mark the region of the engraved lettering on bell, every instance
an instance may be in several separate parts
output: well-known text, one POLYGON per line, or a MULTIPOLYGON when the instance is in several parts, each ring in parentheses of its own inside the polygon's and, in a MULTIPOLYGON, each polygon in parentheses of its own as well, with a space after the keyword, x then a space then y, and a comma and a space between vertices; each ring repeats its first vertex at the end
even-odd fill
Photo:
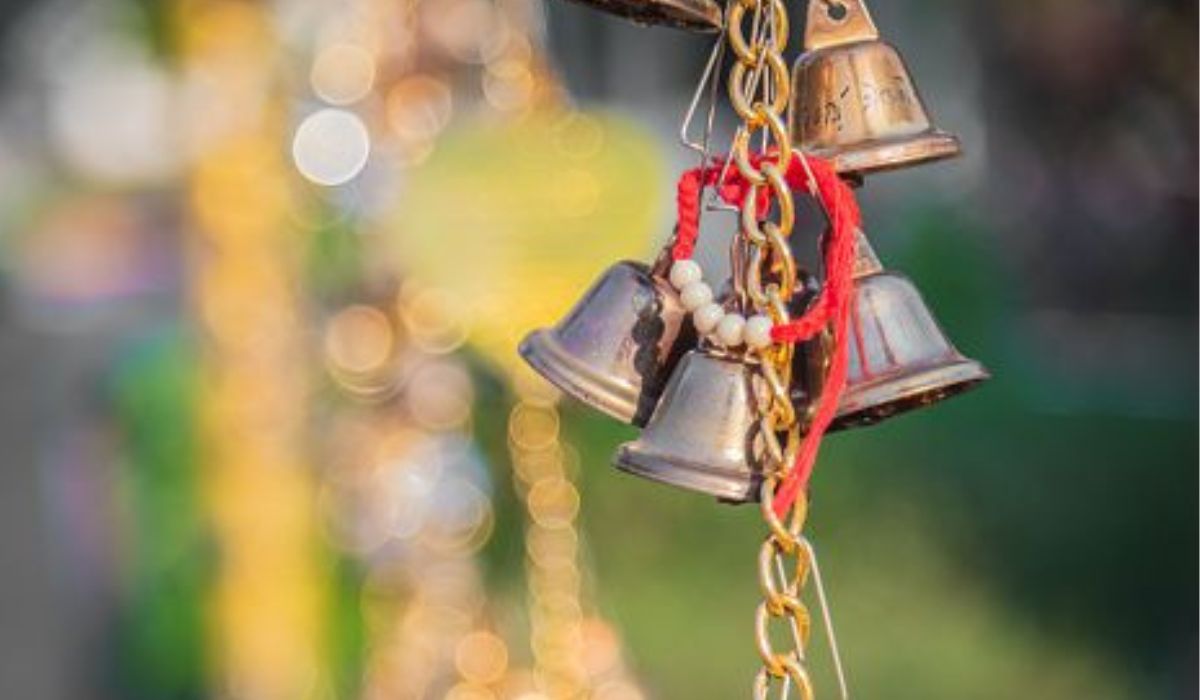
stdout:
POLYGON ((830 159, 840 173, 865 173, 907 167, 960 154, 958 139, 934 128, 904 62, 896 49, 881 40, 862 0, 842 0, 846 13, 841 20, 830 19, 825 3, 810 2, 804 54, 794 64, 791 112, 792 137, 796 146, 819 157, 830 159))

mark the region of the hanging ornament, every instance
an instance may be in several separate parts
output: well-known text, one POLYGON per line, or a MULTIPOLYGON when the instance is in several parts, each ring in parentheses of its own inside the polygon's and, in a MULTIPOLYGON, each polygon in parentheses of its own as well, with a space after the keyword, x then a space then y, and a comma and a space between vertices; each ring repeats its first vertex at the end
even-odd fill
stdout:
POLYGON ((848 380, 833 427, 837 429, 871 424, 903 412, 941 401, 977 385, 991 376, 980 363, 962 356, 945 337, 912 282, 902 275, 885 271, 860 231, 857 247, 859 256, 855 264, 856 292, 850 327, 848 380))
POLYGON ((695 344, 694 335, 684 320, 688 311, 679 295, 664 278, 660 264, 653 269, 639 263, 624 261, 609 268, 567 315, 554 328, 534 331, 520 344, 519 353, 536 371, 569 395, 622 421, 643 426, 681 354, 695 344))
POLYGON ((617 468, 656 481, 711 495, 727 502, 745 502, 756 498, 762 472, 761 461, 749 443, 757 421, 751 390, 752 373, 749 366, 738 358, 710 349, 691 351, 673 374, 661 402, 640 438, 619 448, 614 461, 617 468))
POLYGON ((957 138, 934 128, 906 66, 896 49, 882 41, 863 0, 810 0, 808 8, 804 53, 795 64, 791 111, 791 127, 795 145, 809 154, 830 159, 839 172, 860 174, 906 167, 959 155, 961 149, 957 138))
MULTIPOLYGON (((812 620, 801 593, 812 580, 842 698, 849 694, 813 546, 803 534, 808 509, 808 485, 823 436, 828 430, 866 424, 951 396, 988 378, 983 366, 962 356, 945 338, 912 284, 902 276, 884 271, 866 241, 852 185, 865 173, 906 167, 959 154, 958 139, 933 128, 899 53, 881 40, 862 0, 809 0, 805 52, 791 75, 783 58, 790 22, 783 0, 730 0, 721 39, 713 51, 679 132, 684 143, 700 154, 701 166, 685 172, 678 182, 676 231, 667 253, 651 268, 623 263, 611 268, 558 327, 530 335, 520 350, 532 367, 584 402, 644 428, 639 438, 620 447, 614 461, 622 471, 735 503, 759 501, 768 532, 759 552, 758 579, 763 596, 755 617, 755 642, 761 661, 752 696, 766 699, 774 687, 810 700, 816 693, 805 662, 812 620), (703 210, 736 211, 736 227, 729 239, 731 277, 715 291, 693 257, 703 210), (829 227, 809 241, 823 251, 823 277, 818 285, 793 259, 796 193, 816 198, 829 227), (726 51, 732 57, 727 82, 729 104, 739 121, 726 159, 709 154, 717 80, 726 51), (706 86, 714 90, 703 136, 695 139, 690 129, 706 86)), ((591 4, 626 14, 658 3, 596 2, 591 4)))

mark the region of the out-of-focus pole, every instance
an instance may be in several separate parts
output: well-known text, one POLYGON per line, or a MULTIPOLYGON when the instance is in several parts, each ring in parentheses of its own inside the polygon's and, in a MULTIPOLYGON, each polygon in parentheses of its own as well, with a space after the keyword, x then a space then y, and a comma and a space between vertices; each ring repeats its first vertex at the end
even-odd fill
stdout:
POLYGON ((289 163, 285 160, 287 123, 275 69, 282 53, 266 2, 179 0, 176 6, 184 76, 201 119, 193 120, 190 146, 197 150, 188 186, 190 226, 190 304, 202 330, 203 362, 201 400, 202 471, 216 549, 217 576, 211 596, 209 653, 217 696, 261 700, 289 700, 311 696, 324 685, 321 658, 322 591, 312 478, 304 455, 302 435, 307 394, 300 305, 297 293, 298 246, 290 220, 289 163))

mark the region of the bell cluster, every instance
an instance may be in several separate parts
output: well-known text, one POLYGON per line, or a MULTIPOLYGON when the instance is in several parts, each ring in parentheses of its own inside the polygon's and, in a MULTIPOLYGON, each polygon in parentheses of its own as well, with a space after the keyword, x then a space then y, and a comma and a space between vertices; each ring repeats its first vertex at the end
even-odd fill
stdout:
MULTIPOLYGON (((771 321, 763 316, 743 317, 734 297, 717 298, 695 261, 650 266, 625 260, 608 269, 558 325, 530 333, 520 345, 520 354, 535 370, 569 396, 643 430, 639 438, 618 448, 614 464, 623 471, 739 504, 758 500, 763 471, 761 441, 754 438, 760 416, 751 386, 753 353, 734 351, 742 345, 757 350, 771 345, 771 321)), ((791 142, 801 152, 830 161, 841 176, 855 184, 871 173, 902 169, 960 155, 959 139, 935 128, 898 51, 881 39, 863 0, 810 0, 803 53, 794 64, 788 123, 791 142)), ((832 430, 865 425, 954 396, 990 377, 983 365, 960 354, 942 332, 914 284, 901 274, 885 270, 859 230, 848 338, 848 377, 832 430)), ((721 31, 722 11, 712 0, 582 0, 601 9, 643 22, 703 31, 721 31)), ((819 397, 828 364, 827 338, 819 337, 797 348, 791 394, 802 417, 819 397)))

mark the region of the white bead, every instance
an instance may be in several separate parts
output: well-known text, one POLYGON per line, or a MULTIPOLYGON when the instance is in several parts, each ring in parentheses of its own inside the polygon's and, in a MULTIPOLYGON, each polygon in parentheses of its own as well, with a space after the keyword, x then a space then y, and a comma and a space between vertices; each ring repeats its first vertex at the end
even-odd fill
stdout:
POLYGON ((690 284, 702 281, 702 270, 699 264, 693 260, 689 259, 682 259, 674 262, 669 273, 669 278, 672 285, 678 290, 682 290, 690 284))
POLYGON ((743 341, 746 320, 740 314, 727 314, 722 318, 718 324, 716 332, 717 338, 722 345, 732 348, 740 345, 743 341))
POLYGON ((713 332, 725 314, 724 310, 720 305, 713 303, 709 303, 695 311, 693 315, 693 323, 697 331, 702 335, 706 335, 713 332))
POLYGON ((762 349, 770 346, 772 343, 771 331, 774 325, 772 321, 769 317, 762 315, 756 315, 746 320, 745 331, 745 339, 748 346, 755 349, 762 349))
POLYGON ((701 281, 697 281, 689 284, 680 290, 681 302, 686 309, 693 312, 713 301, 713 293, 710 287, 705 283, 701 281))

